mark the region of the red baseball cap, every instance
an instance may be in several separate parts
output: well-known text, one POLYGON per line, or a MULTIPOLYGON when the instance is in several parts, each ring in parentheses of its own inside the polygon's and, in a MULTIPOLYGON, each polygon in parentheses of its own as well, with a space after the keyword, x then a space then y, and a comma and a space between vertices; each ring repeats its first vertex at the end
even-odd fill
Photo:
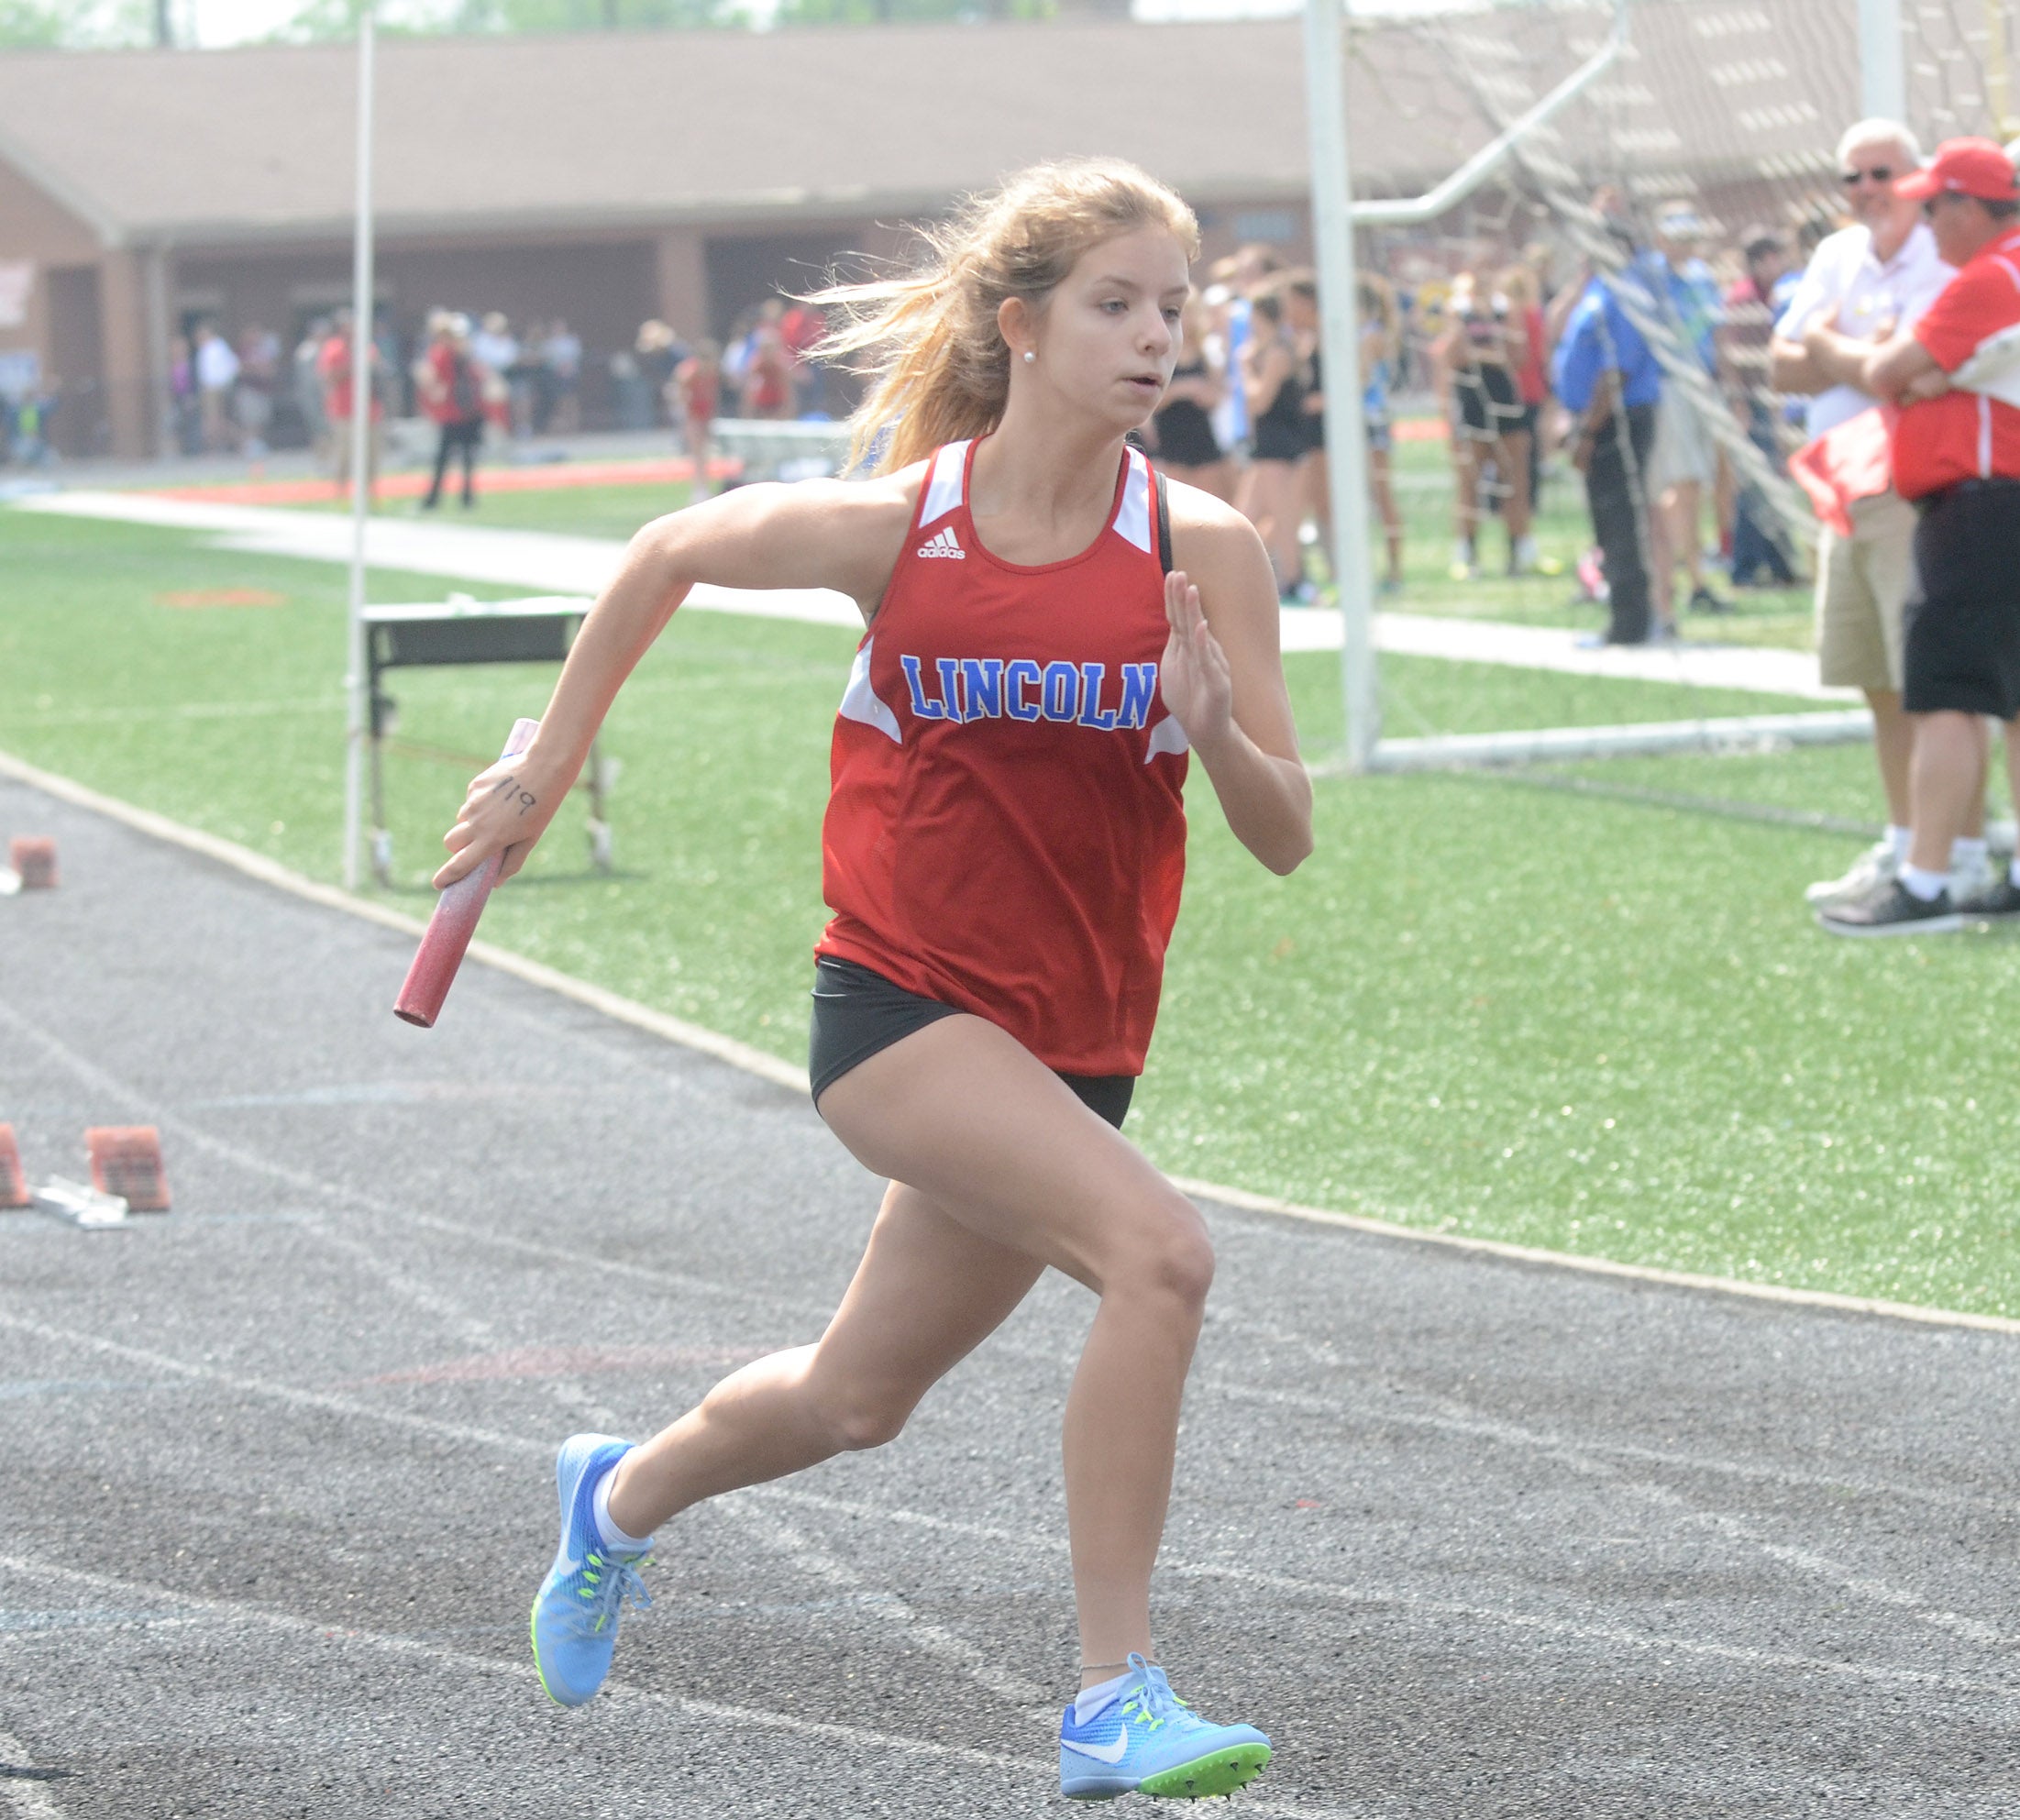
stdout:
POLYGON ((1895 180, 1894 193, 1904 198, 1925 200, 1941 193, 1952 193, 1989 201, 2020 199, 2016 187, 2014 164, 1999 144, 1984 138, 1963 138, 1942 142, 1928 165, 1895 180))

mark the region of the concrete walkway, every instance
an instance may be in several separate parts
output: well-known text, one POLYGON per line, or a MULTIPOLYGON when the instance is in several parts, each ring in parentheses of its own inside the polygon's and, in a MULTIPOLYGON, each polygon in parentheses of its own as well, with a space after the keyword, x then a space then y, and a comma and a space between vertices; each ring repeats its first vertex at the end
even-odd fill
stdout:
MULTIPOLYGON (((1783 649, 1690 643, 1646 647, 1581 648, 1575 631, 1456 617, 1383 612, 1375 619, 1375 645, 1381 652, 1851 703, 1856 692, 1820 686, 1814 655, 1783 649)), ((371 566, 550 592, 595 594, 608 583, 625 548, 616 540, 380 516, 368 524, 367 557, 371 566)), ((351 521, 337 514, 163 498, 157 494, 78 490, 23 496, 16 508, 211 533, 219 547, 315 560, 348 562, 351 550, 351 521)), ((701 587, 690 597, 690 608, 851 627, 860 623, 856 609, 844 596, 826 590, 745 590, 701 587)), ((1281 619, 1286 651, 1338 650, 1342 641, 1341 615, 1329 610, 1286 609, 1281 619)))

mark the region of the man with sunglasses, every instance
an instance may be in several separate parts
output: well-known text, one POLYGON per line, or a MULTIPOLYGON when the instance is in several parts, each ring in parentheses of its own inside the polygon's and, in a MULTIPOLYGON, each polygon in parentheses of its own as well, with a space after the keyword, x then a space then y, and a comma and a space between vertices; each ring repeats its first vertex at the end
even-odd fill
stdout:
MULTIPOLYGON (((1853 224, 1820 242, 1781 314, 1770 345, 1771 383, 1777 392, 1808 396, 1807 434, 1814 439, 1876 405, 1876 400, 1859 384, 1859 364, 1875 343, 1914 324, 1953 276, 1915 201, 1896 194, 1895 180, 1920 166, 1919 149, 1910 130, 1897 122, 1871 118, 1848 128, 1838 147, 1838 182, 1853 224)), ((1887 810, 1887 834, 1841 877, 1813 884, 1805 895, 1816 906, 1860 897, 1877 882, 1892 882, 1909 844, 1909 781, 1914 730, 1902 707, 1905 606, 1913 578, 1914 510, 1891 490, 1851 506, 1849 537, 1823 528, 1816 561, 1816 611, 1821 680, 1827 686, 1860 688, 1872 711, 1876 756, 1887 810)))
POLYGON ((1923 209, 1940 251, 1958 274, 1913 326, 1863 355, 1859 378, 1865 390, 1899 404, 1891 439, 1894 486, 1919 512, 1914 547, 1917 582, 1907 617, 1904 706, 1915 726, 1911 786, 1912 846, 1895 878, 1823 910, 1824 927, 1841 934, 1931 933, 1973 918, 2020 916, 2020 864, 1960 906, 1953 863, 1954 843, 1982 807, 1989 718, 2004 722, 2008 767, 2020 789, 2020 365, 2012 358, 2020 336, 2020 190, 2008 155, 1990 138, 1957 138, 1941 145, 1930 165, 1896 182, 1895 193, 1923 209))

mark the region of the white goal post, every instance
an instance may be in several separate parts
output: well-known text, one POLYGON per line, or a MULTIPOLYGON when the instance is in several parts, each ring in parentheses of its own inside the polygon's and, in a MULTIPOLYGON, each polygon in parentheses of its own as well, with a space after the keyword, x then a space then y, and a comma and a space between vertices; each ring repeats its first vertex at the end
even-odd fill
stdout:
MULTIPOLYGON (((1582 64, 1430 191, 1414 199, 1353 200, 1345 118, 1343 17, 1347 0, 1305 0, 1304 27, 1312 207, 1320 305, 1331 516, 1335 530, 1346 740, 1343 755, 1323 769, 1367 772, 1750 745, 1767 739, 1814 741, 1869 738, 1871 719, 1862 711, 1729 718, 1423 739, 1383 740, 1377 687, 1369 512, 1353 237, 1355 227, 1414 226, 1436 220, 1526 151, 1525 141, 1620 60, 1629 42, 1630 0, 1612 0, 1609 30, 1582 64)), ((1897 118, 1903 71, 1900 0, 1859 0, 1860 67, 1867 103, 1888 99, 1897 118)), ((1765 469, 1737 426, 1712 426, 1740 468, 1776 491, 1794 491, 1765 469)), ((1664 357, 1665 375, 1716 418, 1727 414, 1707 381, 1664 357)))

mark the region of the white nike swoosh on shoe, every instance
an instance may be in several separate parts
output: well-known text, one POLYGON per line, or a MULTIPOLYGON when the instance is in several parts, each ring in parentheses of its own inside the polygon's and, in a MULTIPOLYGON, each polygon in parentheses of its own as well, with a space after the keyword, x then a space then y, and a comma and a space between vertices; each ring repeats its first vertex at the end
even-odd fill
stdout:
POLYGON ((1109 1764, 1118 1763, 1126 1752, 1128 1745, 1127 1733, 1121 1733, 1109 1745, 1100 1746, 1079 1742, 1062 1737, 1061 1741, 1062 1748, 1109 1764))
POLYGON ((577 1572, 582 1567, 582 1561, 578 1559, 558 1558, 553 1571, 564 1577, 569 1576, 577 1572))

